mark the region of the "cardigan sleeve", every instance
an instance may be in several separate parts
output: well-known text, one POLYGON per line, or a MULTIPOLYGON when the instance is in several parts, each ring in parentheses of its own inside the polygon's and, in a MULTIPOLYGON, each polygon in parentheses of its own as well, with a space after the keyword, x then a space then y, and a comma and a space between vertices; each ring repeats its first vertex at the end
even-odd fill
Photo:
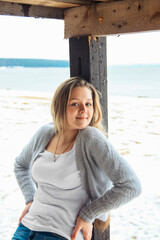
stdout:
POLYGON ((41 127, 34 135, 29 142, 23 149, 19 156, 15 159, 14 168, 14 172, 19 186, 25 199, 26 204, 27 203, 31 201, 33 201, 33 199, 35 191, 35 185, 31 177, 30 169, 34 153, 34 152, 38 146, 39 140, 42 134, 44 134, 44 127, 41 127))
MULTIPOLYGON (((79 214, 82 219, 88 222, 93 222, 95 218, 96 218, 102 214, 118 207, 130 201, 136 197, 141 193, 141 185, 139 180, 132 168, 129 165, 123 158, 114 148, 105 136, 97 130, 92 131, 88 138, 86 142, 87 152, 90 148, 90 154, 88 154, 88 160, 92 166, 92 161, 97 162, 97 172, 95 169, 93 173, 100 174, 101 171, 103 177, 106 176, 106 182, 108 178, 112 183, 113 187, 105 192, 99 197, 88 204, 82 208, 79 214)), ((96 181, 94 185, 97 185, 96 181)))

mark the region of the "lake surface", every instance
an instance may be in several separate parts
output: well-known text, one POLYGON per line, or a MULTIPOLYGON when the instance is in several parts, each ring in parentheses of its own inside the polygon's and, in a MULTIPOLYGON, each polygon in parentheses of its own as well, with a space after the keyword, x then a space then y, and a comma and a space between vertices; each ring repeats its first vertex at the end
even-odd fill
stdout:
MULTIPOLYGON (((132 65, 130 66, 109 66, 108 69, 107 80, 108 78, 108 94, 111 96, 124 96, 139 97, 160 98, 160 65, 132 65)), ((0 89, 24 90, 28 91, 49 92, 53 92, 60 83, 70 77, 70 72, 69 68, 28 68, 20 67, 8 68, 2 67, 0 70, 0 89)))

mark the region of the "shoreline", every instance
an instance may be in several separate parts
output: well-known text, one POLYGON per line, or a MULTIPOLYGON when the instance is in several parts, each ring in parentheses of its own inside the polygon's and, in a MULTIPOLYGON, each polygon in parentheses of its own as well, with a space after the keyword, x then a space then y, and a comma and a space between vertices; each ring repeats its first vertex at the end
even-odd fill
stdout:
MULTIPOLYGON (((11 89, 0 89, 0 95, 1 93, 7 95, 8 95, 8 94, 12 96, 18 96, 22 95, 21 97, 27 98, 32 97, 30 98, 34 98, 36 97, 40 99, 40 95, 42 95, 42 99, 43 98, 49 99, 53 97, 54 91, 53 92, 47 91, 41 91, 27 90, 11 89)), ((156 97, 140 96, 127 96, 123 95, 125 96, 117 95, 108 95, 108 98, 119 98, 123 99, 127 98, 132 99, 150 99, 148 100, 156 99, 160 99, 160 97, 156 97)))

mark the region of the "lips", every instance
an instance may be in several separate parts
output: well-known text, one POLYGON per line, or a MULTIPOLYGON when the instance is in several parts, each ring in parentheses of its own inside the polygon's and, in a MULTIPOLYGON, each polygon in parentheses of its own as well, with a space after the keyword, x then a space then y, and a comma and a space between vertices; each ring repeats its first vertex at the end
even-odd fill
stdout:
POLYGON ((76 117, 76 119, 82 120, 87 119, 87 117, 76 117))

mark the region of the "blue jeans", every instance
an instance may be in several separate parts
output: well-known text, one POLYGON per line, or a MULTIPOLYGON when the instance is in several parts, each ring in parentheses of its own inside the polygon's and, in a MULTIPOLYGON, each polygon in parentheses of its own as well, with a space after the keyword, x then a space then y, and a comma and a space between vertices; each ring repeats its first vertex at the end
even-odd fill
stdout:
POLYGON ((24 226, 22 223, 20 223, 17 229, 12 238, 12 240, 67 240, 67 239, 57 234, 48 232, 41 232, 33 231, 24 226))

